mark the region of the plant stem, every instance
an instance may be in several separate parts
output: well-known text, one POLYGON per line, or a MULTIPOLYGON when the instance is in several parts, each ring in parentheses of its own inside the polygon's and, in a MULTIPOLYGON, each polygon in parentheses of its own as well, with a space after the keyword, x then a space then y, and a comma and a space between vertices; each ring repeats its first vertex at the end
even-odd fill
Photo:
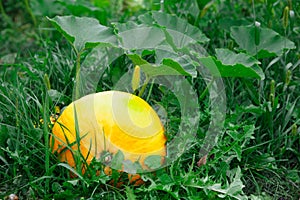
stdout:
MULTIPOLYGON (((44 134, 45 148, 45 173, 47 177, 49 174, 50 163, 49 158, 50 160, 49 151, 49 141, 48 126, 49 118, 47 114, 47 112, 49 109, 49 98, 47 90, 47 87, 46 89, 45 102, 43 108, 43 122, 44 120, 43 129, 44 134)), ((49 190, 49 179, 46 179, 45 187, 47 191, 48 188, 49 190)))
POLYGON ((12 27, 14 27, 14 24, 10 18, 6 13, 3 6, 2 1, 3 0, 0 0, 0 10, 1 14, 3 17, 5 21, 6 22, 12 27))
POLYGON ((203 100, 203 99, 206 95, 207 94, 210 87, 214 81, 214 77, 208 85, 207 85, 205 89, 201 94, 199 98, 200 101, 203 100))
POLYGON ((160 12, 164 12, 164 0, 160 0, 160 12))
POLYGON ((35 28, 37 23, 36 20, 36 19, 33 13, 32 14, 32 9, 30 8, 29 1, 27 0, 25 0, 25 5, 26 9, 31 17, 35 28))
POLYGON ((146 79, 143 86, 139 92, 138 96, 141 97, 145 91, 146 88, 148 83, 149 83, 150 78, 146 75, 146 79))
MULTIPOLYGON (((252 6, 254 18, 254 24, 255 30, 257 28, 256 25, 256 15, 255 8, 255 4, 254 0, 252 0, 252 6)), ((256 59, 258 59, 258 54, 257 56, 258 50, 258 46, 256 43, 255 47, 256 55, 256 59)), ((257 41, 257 38, 254 40, 257 41)), ((254 36, 257 37, 257 35, 254 36)))
POLYGON ((80 64, 81 60, 81 52, 78 52, 76 51, 77 56, 76 61, 76 73, 75 88, 75 100, 79 98, 80 96, 80 69, 81 65, 80 67, 81 63, 80 64))
POLYGON ((146 99, 147 103, 149 100, 150 96, 152 92, 154 81, 155 80, 153 80, 150 86, 150 87, 147 98, 146 99))

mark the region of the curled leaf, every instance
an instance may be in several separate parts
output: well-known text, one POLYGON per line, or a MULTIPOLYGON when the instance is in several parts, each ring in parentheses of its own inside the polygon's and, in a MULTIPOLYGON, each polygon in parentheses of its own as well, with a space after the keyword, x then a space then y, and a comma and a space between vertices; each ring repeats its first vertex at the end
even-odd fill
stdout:
POLYGON ((134 92, 139 86, 140 82, 140 68, 137 64, 136 66, 133 73, 132 82, 132 88, 134 92))
POLYGON ((197 163, 197 166, 200 167, 206 164, 207 162, 207 154, 202 157, 200 159, 197 163))

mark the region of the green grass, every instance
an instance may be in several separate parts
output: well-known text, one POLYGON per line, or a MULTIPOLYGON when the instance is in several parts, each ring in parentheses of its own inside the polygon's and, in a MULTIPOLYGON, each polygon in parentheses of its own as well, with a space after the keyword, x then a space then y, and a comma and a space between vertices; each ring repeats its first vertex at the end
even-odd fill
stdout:
MULTIPOLYGON (((0 37, 0 64, 0 199, 5 199, 11 194, 15 194, 21 199, 178 199, 251 199, 300 199, 300 181, 300 53, 299 49, 300 41, 300 3, 295 1, 254 1, 254 9, 251 1, 216 1, 209 7, 208 1, 180 1, 176 4, 172 1, 165 1, 164 12, 175 14, 201 29, 211 41, 204 45, 208 53, 215 55, 215 48, 227 48, 233 50, 239 48, 228 32, 224 17, 244 23, 251 23, 255 20, 293 41, 298 48, 285 52, 282 56, 260 59, 261 67, 266 77, 264 81, 247 78, 223 78, 226 90, 227 106, 226 118, 222 134, 218 138, 216 146, 209 152, 206 165, 198 167, 199 153, 211 117, 208 94, 202 92, 207 87, 201 78, 187 78, 202 99, 199 103, 200 107, 199 129, 194 131, 197 136, 181 157, 165 168, 152 173, 142 174, 145 184, 141 186, 134 186, 130 184, 127 176, 116 171, 110 176, 96 174, 96 170, 103 171, 103 165, 95 160, 88 168, 89 174, 84 174, 71 168, 67 164, 58 162, 57 155, 52 154, 48 141, 51 134, 50 116, 55 113, 55 106, 63 107, 71 103, 76 71, 76 54, 69 43, 50 24, 44 17, 58 14, 94 17, 107 26, 110 22, 125 22, 149 10, 160 10, 159 0, 144 4, 144 8, 131 6, 130 1, 112 1, 124 7, 116 9, 107 1, 95 3, 101 11, 93 11, 83 4, 76 7, 59 5, 60 9, 39 10, 35 5, 25 5, 28 1, 16 3, 9 0, 0 2, 5 10, 1 10, 0 37), (295 15, 290 21, 286 30, 282 24, 282 14, 285 6, 291 4, 295 15), (124 184, 121 188, 109 183, 113 179, 118 180, 121 175, 124 184), (204 10, 200 18, 195 12, 195 5, 204 10), (70 171, 78 176, 73 178, 70 171)), ((178 102, 170 91, 156 84, 149 84, 145 90, 143 98, 153 105, 157 103, 165 108, 168 118, 166 125, 168 137, 172 138, 179 128, 180 116, 178 102)), ((105 72, 97 85, 97 91, 110 90, 123 74, 133 69, 133 63, 124 55, 115 60, 105 72)), ((83 62, 89 51, 80 57, 83 62)), ((144 58, 150 62, 154 59, 150 56, 144 58)), ((85 160, 78 156, 79 163, 85 160)))

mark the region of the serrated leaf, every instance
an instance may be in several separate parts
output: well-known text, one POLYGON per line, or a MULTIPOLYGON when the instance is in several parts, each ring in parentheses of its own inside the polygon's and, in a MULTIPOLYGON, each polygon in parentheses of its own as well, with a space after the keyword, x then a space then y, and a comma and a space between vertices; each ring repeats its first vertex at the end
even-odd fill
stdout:
POLYGON ((161 173, 163 174, 157 174, 158 179, 160 180, 163 185, 174 184, 175 184, 173 179, 167 174, 165 173, 161 173))
POLYGON ((234 177, 230 184, 223 185, 220 183, 215 183, 208 181, 207 182, 208 178, 207 177, 203 179, 198 178, 198 177, 188 181, 185 185, 187 187, 191 187, 198 188, 204 190, 208 190, 213 191, 218 193, 218 197, 223 198, 230 197, 230 199, 244 200, 248 200, 246 195, 244 195, 243 190, 242 190, 245 186, 241 180, 242 175, 240 167, 238 167, 235 172, 234 177))
POLYGON ((83 17, 67 16, 57 16, 53 18, 47 18, 55 27, 59 31, 64 35, 68 41, 72 43, 75 49, 79 52, 86 48, 90 48, 95 46, 99 44, 102 44, 110 46, 116 46, 117 44, 116 36, 114 34, 113 29, 102 25, 94 18, 83 17))
POLYGON ((136 200, 136 195, 134 194, 134 190, 130 187, 129 186, 125 186, 127 199, 130 200, 136 200))
POLYGON ((179 192, 178 193, 178 188, 171 187, 175 184, 174 183, 166 184, 157 183, 153 181, 150 182, 152 182, 150 186, 146 187, 144 190, 149 192, 152 191, 164 191, 168 193, 174 197, 176 199, 180 199, 179 192))
POLYGON ((251 56, 257 55, 258 58, 265 58, 273 56, 278 56, 282 55, 285 50, 290 49, 295 49, 296 47, 294 43, 286 38, 285 38, 281 36, 276 32, 271 29, 265 28, 261 28, 259 29, 260 33, 259 36, 258 41, 260 41, 258 45, 255 44, 255 27, 256 26, 253 25, 249 26, 237 26, 231 27, 231 36, 237 43, 240 47, 241 48, 247 51, 251 56))
POLYGON ((221 193, 218 195, 220 198, 224 198, 227 196, 229 196, 235 199, 242 200, 246 200, 247 198, 247 197, 243 195, 243 193, 242 189, 245 187, 243 183, 240 178, 241 178, 241 170, 238 166, 234 179, 227 188, 223 189, 221 186, 221 184, 215 184, 207 188, 210 188, 208 189, 221 193))
POLYGON ((200 62, 206 67, 210 70, 213 76, 230 77, 241 77, 254 78, 258 78, 262 80, 266 77, 265 76, 261 68, 256 64, 260 63, 252 57, 246 54, 242 53, 237 54, 227 49, 218 49, 216 50, 217 54, 217 59, 213 57, 207 57, 199 58, 200 62))
POLYGON ((139 20, 143 22, 145 24, 152 26, 155 24, 159 25, 161 27, 165 28, 172 38, 172 42, 176 45, 176 47, 180 49, 186 46, 191 43, 197 43, 195 42, 204 43, 209 41, 209 40, 202 32, 200 29, 190 24, 185 20, 173 15, 167 14, 162 12, 152 11, 153 12, 149 13, 139 16, 139 20))
POLYGON ((242 157, 242 149, 240 145, 238 144, 237 144, 233 146, 232 149, 236 154, 238 161, 241 161, 242 157))

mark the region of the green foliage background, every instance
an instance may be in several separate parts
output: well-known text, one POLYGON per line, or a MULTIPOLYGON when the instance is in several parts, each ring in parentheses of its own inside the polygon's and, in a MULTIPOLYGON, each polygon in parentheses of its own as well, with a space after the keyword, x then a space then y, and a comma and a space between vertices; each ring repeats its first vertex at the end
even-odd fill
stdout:
MULTIPOLYGON (((21 199, 264 199, 299 199, 300 195, 300 86, 300 5, 300 1, 252 0, 243 1, 233 0, 184 0, 180 1, 106 0, 75 1, 45 0, 25 0, 21 1, 1 0, 0 5, 0 124, 0 199, 5 199, 11 194, 16 194, 21 199), (73 170, 79 177, 70 177, 69 166, 58 161, 55 155, 51 154, 48 148, 48 140, 52 130, 48 125, 50 115, 55 113, 55 106, 66 107, 72 100, 72 94, 78 66, 90 55, 95 43, 75 43, 70 36, 70 31, 81 34, 80 30, 74 30, 74 24, 68 22, 64 25, 60 24, 57 16, 61 16, 62 21, 66 22, 64 16, 73 16, 84 24, 89 20, 106 30, 113 30, 105 32, 109 37, 117 30, 121 32, 136 26, 152 26, 162 30, 166 27, 180 32, 179 25, 188 24, 187 34, 202 45, 209 54, 198 59, 204 63, 211 59, 219 69, 225 85, 227 101, 227 110, 224 131, 219 137, 215 146, 209 154, 205 165, 197 166, 198 154, 210 120, 210 111, 207 87, 194 68, 171 56, 167 60, 159 59, 157 50, 121 56, 110 65, 97 85, 97 91, 110 90, 123 74, 133 70, 134 65, 143 62, 149 63, 150 67, 155 64, 166 66, 185 76, 197 91, 200 101, 200 124, 197 132, 197 141, 177 160, 170 166, 156 172, 141 175, 146 184, 138 187, 129 183, 127 176, 114 171, 112 176, 96 175, 95 169, 84 175, 73 170), (116 180, 121 176, 124 184, 121 188, 108 183, 112 178, 116 180)), ((167 129, 170 139, 178 128, 178 102, 170 92, 158 85, 149 84, 145 90, 144 98, 151 104, 157 103, 166 109, 168 121, 167 129), (148 100, 147 94, 151 94, 148 100)), ((192 51, 191 47, 174 40, 168 44, 177 53, 181 51, 192 51)), ((103 166, 95 161, 90 168, 103 170, 103 166)), ((149 72, 154 76, 160 73, 172 73, 168 70, 152 72, 151 67, 149 72)), ((100 38, 90 29, 89 39, 100 38)), ((160 39, 156 35, 157 31, 151 36, 155 39, 160 39)), ((79 163, 85 161, 79 157, 79 163)))

